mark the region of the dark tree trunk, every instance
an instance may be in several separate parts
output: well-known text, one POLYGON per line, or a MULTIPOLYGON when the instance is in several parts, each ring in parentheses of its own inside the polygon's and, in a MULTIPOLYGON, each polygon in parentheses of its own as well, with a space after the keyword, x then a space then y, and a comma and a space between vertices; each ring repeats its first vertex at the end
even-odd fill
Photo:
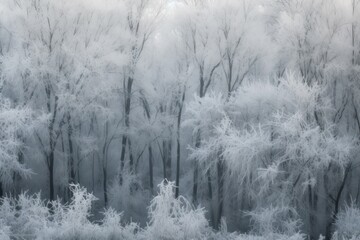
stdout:
POLYGON ((172 143, 171 139, 167 139, 162 141, 162 153, 163 167, 163 171, 164 179, 171 180, 171 170, 172 160, 171 151, 172 143))
POLYGON ((166 149, 167 149, 165 157, 166 157, 166 175, 168 180, 171 181, 172 179, 172 142, 170 138, 165 144, 166 144, 166 149))
POLYGON ((128 138, 129 155, 129 169, 130 173, 135 173, 134 157, 133 156, 132 150, 132 146, 130 138, 128 138))
POLYGON ((152 148, 150 144, 148 148, 149 156, 149 184, 151 192, 152 194, 153 192, 154 185, 153 180, 153 157, 152 148))
MULTIPOLYGON (((163 145, 162 157, 163 169, 163 178, 166 179, 167 179, 166 163, 166 158, 165 147, 165 143, 164 140, 162 145, 163 145)), ((161 152, 161 147, 160 150, 161 152)))
POLYGON ((49 191, 50 201, 54 201, 55 200, 54 189, 54 151, 51 151, 49 155, 49 191))
MULTIPOLYGON (((178 138, 180 138, 178 135, 177 144, 177 154, 176 171, 176 184, 175 197, 178 198, 179 194, 179 190, 180 174, 180 139, 178 138)), ((180 134, 179 131, 178 134, 180 134)))
MULTIPOLYGON (((131 104, 132 86, 133 82, 133 78, 128 76, 127 80, 127 84, 126 85, 124 80, 125 100, 124 112, 125 118, 125 126, 128 131, 130 127, 130 118, 131 104)), ((128 137, 126 132, 122 138, 121 152, 120 161, 120 177, 120 184, 122 184, 122 174, 124 170, 125 162, 126 146, 128 141, 128 137)))
POLYGON ((337 218, 339 212, 340 202, 345 185, 348 177, 351 171, 353 165, 349 164, 348 165, 345 169, 344 176, 342 180, 341 184, 337 193, 336 198, 333 198, 334 204, 334 210, 332 215, 331 220, 327 229, 328 230, 326 234, 327 239, 330 239, 333 231, 333 227, 337 218))
MULTIPOLYGON (((72 137, 73 130, 71 124, 71 117, 69 112, 67 118, 68 129, 67 134, 68 134, 67 138, 68 136, 69 155, 68 161, 69 171, 69 185, 75 183, 75 176, 76 178, 75 170, 74 155, 74 151, 72 137)), ((73 196, 71 196, 72 194, 70 190, 70 193, 70 198, 73 196)))
POLYGON ((219 229, 223 212, 224 194, 224 171, 225 165, 221 158, 219 159, 217 163, 218 184, 218 206, 217 217, 216 226, 215 224, 216 229, 219 229))
POLYGON ((92 192, 94 192, 95 186, 95 154, 93 154, 92 159, 92 192))
POLYGON ((125 163, 125 157, 126 145, 127 139, 126 135, 123 135, 122 140, 121 156, 120 159, 120 169, 119 178, 120 184, 121 186, 123 181, 122 176, 122 172, 124 171, 125 163))
POLYGON ((103 183, 104 199, 104 203, 106 209, 108 205, 108 201, 107 186, 107 170, 105 166, 103 169, 103 183))
POLYGON ((104 198, 104 202, 105 208, 107 208, 108 202, 107 183, 107 169, 108 151, 108 147, 110 143, 108 143, 109 126, 109 122, 107 121, 106 120, 105 127, 105 137, 104 144, 102 150, 102 160, 103 178, 103 186, 104 198))
POLYGON ((180 177, 180 166, 181 156, 180 135, 181 120, 182 116, 183 104, 185 100, 186 88, 184 87, 181 100, 179 103, 179 110, 177 120, 177 150, 176 169, 176 188, 175 197, 177 198, 179 195, 180 177))
MULTIPOLYGON (((197 202, 198 184, 198 178, 199 168, 196 158, 195 160, 194 166, 193 183, 193 204, 196 204, 197 202)), ((197 134, 196 139, 195 148, 199 148, 201 144, 201 136, 200 129, 197 134)))
POLYGON ((57 114, 58 98, 59 97, 55 96, 55 101, 53 109, 53 112, 51 111, 51 91, 49 86, 46 86, 46 92, 48 100, 47 104, 48 112, 51 113, 52 112, 52 119, 51 120, 48 128, 50 153, 45 157, 47 157, 47 161, 49 172, 49 193, 50 201, 54 201, 55 200, 54 187, 54 169, 55 153, 56 141, 57 141, 54 130, 55 120, 56 122, 57 114))
POLYGON ((3 186, 2 182, 0 182, 0 198, 4 197, 3 186))
MULTIPOLYGON (((153 178, 153 155, 151 143, 150 142, 148 147, 149 171, 149 185, 151 193, 153 194, 154 187, 153 178)), ((151 117, 150 112, 150 107, 145 97, 143 95, 142 98, 142 102, 147 119, 150 121, 151 117)))
POLYGON ((210 214, 211 220, 210 222, 211 226, 214 226, 215 222, 214 210, 212 206, 213 192, 212 188, 211 175, 210 170, 207 170, 206 175, 207 175, 208 189, 208 197, 210 205, 210 214))
POLYGON ((194 205, 197 205, 198 200, 197 200, 198 184, 198 175, 199 169, 197 161, 195 159, 194 165, 193 182, 193 188, 192 201, 194 205))
POLYGON ((313 191, 311 186, 309 183, 308 188, 308 198, 309 214, 309 232, 311 237, 315 236, 314 235, 313 229, 314 227, 315 221, 313 209, 313 200, 312 191, 313 191))

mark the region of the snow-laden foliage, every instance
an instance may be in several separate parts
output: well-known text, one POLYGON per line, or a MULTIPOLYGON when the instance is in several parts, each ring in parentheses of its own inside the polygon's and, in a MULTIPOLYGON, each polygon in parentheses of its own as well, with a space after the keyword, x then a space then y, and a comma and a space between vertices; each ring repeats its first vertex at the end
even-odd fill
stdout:
POLYGON ((55 240, 90 239, 134 239, 134 234, 137 228, 137 224, 121 225, 121 215, 110 208, 104 212, 104 218, 99 224, 95 224, 89 221, 91 207, 93 202, 96 198, 78 185, 73 185, 71 190, 73 194, 72 200, 69 204, 63 205, 60 200, 47 203, 40 198, 40 194, 29 196, 26 194, 21 194, 18 199, 11 198, 7 197, 2 199, 0 210, 3 234, 6 234, 14 239, 36 239, 40 240, 51 239, 55 240))
MULTIPOLYGON (((347 163, 354 145, 353 139, 347 137, 335 136, 333 126, 328 122, 321 123, 317 122, 317 114, 326 114, 332 111, 324 99, 321 108, 316 104, 316 100, 321 93, 321 89, 316 86, 309 86, 294 75, 289 75, 284 79, 280 79, 280 84, 265 83, 265 87, 259 88, 259 83, 249 84, 237 92, 227 101, 223 101, 221 97, 208 96, 191 104, 188 108, 189 118, 187 122, 193 124, 195 129, 199 128, 211 133, 210 137, 204 141, 201 148, 192 149, 192 158, 208 164, 215 164, 217 158, 220 154, 228 166, 231 173, 237 176, 242 181, 258 172, 257 180, 264 180, 261 185, 265 187, 274 182, 274 178, 283 176, 289 171, 296 174, 296 168, 305 175, 314 176, 318 170, 333 164, 344 167, 347 163), (206 111, 211 105, 215 107, 210 111, 206 111), (264 112, 253 111, 258 108, 264 112), (260 88, 260 93, 254 93, 260 88), (200 114, 205 111, 208 115, 200 114), (213 126, 211 129, 205 126, 213 126), (209 162, 209 158, 215 160, 209 162)), ((298 183, 295 178, 288 183, 297 185, 298 183)))
POLYGON ((197 209, 193 209, 192 205, 184 197, 174 198, 174 183, 164 180, 159 186, 159 194, 151 202, 149 209, 149 216, 150 220, 147 230, 150 235, 150 239, 175 239, 173 240, 182 239, 206 239, 209 232, 208 220, 205 218, 204 209, 201 208, 197 209))
POLYGON ((278 207, 270 206, 272 207, 256 209, 254 211, 248 212, 251 218, 252 224, 252 231, 259 235, 268 235, 275 234, 291 236, 299 232, 301 222, 295 209, 290 207, 282 206, 278 207))
POLYGON ((12 183, 13 179, 13 174, 19 174, 24 177, 28 177, 31 171, 28 169, 21 163, 17 159, 18 154, 22 143, 18 136, 22 134, 29 134, 31 127, 31 111, 26 108, 15 108, 11 107, 11 103, 8 99, 4 99, 0 92, 0 129, 1 127, 0 136, 0 182, 6 185, 12 183))
POLYGON ((360 209, 357 207, 352 205, 346 207, 341 211, 337 217, 336 222, 336 231, 333 238, 335 240, 341 240, 339 239, 348 240, 356 239, 360 238, 360 231, 359 227, 360 221, 360 209))
POLYGON ((148 202, 150 197, 148 192, 145 191, 141 185, 141 183, 135 177, 130 175, 131 176, 125 176, 122 184, 120 185, 118 179, 111 183, 109 190, 109 205, 113 208, 118 211, 122 210, 123 214, 123 218, 130 221, 141 222, 145 222, 147 217, 146 212, 146 205, 148 202), (129 214, 132 213, 132 215, 129 214))
POLYGON ((26 194, 21 194, 18 199, 14 199, 7 197, 2 199, 0 211, 1 211, 1 218, 2 224, 10 229, 11 235, 19 238, 24 237, 29 237, 34 236, 40 231, 46 227, 48 218, 50 216, 48 208, 45 206, 45 202, 40 198, 40 194, 29 196, 26 194))
POLYGON ((289 221, 287 216, 292 215, 291 219, 297 214, 288 208, 278 208, 264 209, 250 213, 254 224, 253 235, 240 235, 235 233, 229 234, 226 230, 226 224, 222 228, 222 232, 214 233, 205 217, 205 210, 201 208, 194 208, 185 197, 181 196, 175 199, 174 192, 175 187, 174 182, 163 181, 159 186, 159 194, 153 198, 148 209, 149 219, 147 227, 143 228, 132 222, 126 224, 122 219, 122 214, 110 208, 103 212, 103 218, 94 222, 90 221, 92 204, 97 198, 78 185, 72 185, 71 189, 73 196, 69 204, 62 204, 60 200, 49 202, 41 200, 40 194, 30 196, 25 193, 20 195, 18 199, 6 197, 1 200, 0 211, 0 220, 1 224, 0 233, 1 239, 32 240, 84 240, 88 239, 99 240, 114 240, 121 239, 136 240, 155 240, 159 239, 178 240, 192 239, 196 240, 215 239, 232 239, 242 240, 269 239, 273 240, 286 239, 303 240, 302 235, 297 232, 297 220, 289 221))
MULTIPOLYGON (((191 148, 191 159, 195 159, 204 166, 204 176, 208 169, 215 169, 221 161, 226 167, 227 175, 234 182, 246 189, 249 198, 253 200, 255 209, 268 209, 264 213, 270 214, 272 211, 268 204, 283 202, 286 206, 296 207, 302 205, 301 200, 308 189, 316 187, 319 181, 318 174, 322 169, 337 168, 341 177, 347 177, 346 169, 350 165, 349 161, 354 153, 356 140, 348 136, 336 135, 333 123, 327 118, 334 111, 319 85, 309 85, 299 77, 293 74, 287 74, 287 76, 274 83, 268 82, 263 83, 259 82, 249 83, 234 93, 227 100, 222 98, 217 99, 210 95, 190 104, 188 108, 189 118, 188 123, 193 124, 195 129, 202 129, 208 133, 204 138, 200 147, 191 148), (215 107, 202 116, 198 113, 210 108, 211 103, 215 107), (211 119, 212 124, 207 123, 211 119)), ((259 215, 255 210, 254 217, 265 217, 268 215, 259 215)), ((277 221, 271 218, 271 225, 277 221)), ((282 227, 286 228, 286 223, 282 222, 282 227)), ((278 209, 274 208, 275 215, 278 209)))
POLYGON ((355 198, 354 206, 359 204, 360 78, 360 0, 61 0, 0 0, 0 198, 4 196, 0 226, 0 238, 75 239, 192 239, 317 239, 321 234, 328 240, 336 229, 336 237, 356 238, 354 229, 345 234, 334 226, 348 213, 340 210, 355 198), (156 185, 168 178, 169 183, 162 183, 156 197, 156 185), (31 194, 41 191, 43 197, 19 193, 27 191, 31 194), (92 190, 92 195, 79 185, 92 190), (100 221, 103 206, 106 210, 100 221))

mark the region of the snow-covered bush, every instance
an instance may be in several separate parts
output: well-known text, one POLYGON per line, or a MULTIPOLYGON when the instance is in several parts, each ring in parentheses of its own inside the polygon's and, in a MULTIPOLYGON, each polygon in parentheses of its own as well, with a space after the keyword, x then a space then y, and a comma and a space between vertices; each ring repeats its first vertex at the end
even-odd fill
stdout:
POLYGON ((0 223, 0 239, 5 240, 10 240, 10 231, 9 227, 8 227, 4 224, 1 222, 0 223))
POLYGON ((6 197, 2 199, 0 207, 0 220, 1 226, 7 226, 11 237, 19 238, 19 239, 37 235, 37 234, 45 229, 50 215, 44 201, 40 199, 40 194, 29 196, 25 194, 21 194, 18 199, 6 197))
POLYGON ((175 184, 172 182, 167 182, 165 179, 159 186, 160 190, 158 195, 152 200, 149 209, 149 215, 150 221, 147 229, 147 235, 149 239, 206 239, 210 231, 209 228, 207 219, 205 217, 205 212, 203 208, 192 209, 194 208, 184 197, 180 196, 177 198, 174 197, 174 192, 175 184))
POLYGON ((48 205, 40 198, 40 194, 29 196, 26 194, 21 194, 18 199, 7 197, 2 199, 0 210, 0 239, 17 239, 58 240, 71 240, 75 239, 79 240, 126 239, 135 239, 134 233, 138 230, 138 226, 134 223, 124 226, 121 225, 121 214, 118 213, 111 209, 105 210, 103 220, 98 224, 89 221, 91 207, 92 203, 96 198, 84 188, 77 185, 72 185, 71 189, 73 197, 70 203, 66 205, 61 204, 59 200, 55 201, 48 205))
POLYGON ((134 233, 138 227, 135 223, 124 227, 120 224, 121 220, 121 214, 117 213, 113 209, 109 209, 104 212, 104 217, 100 224, 93 223, 89 221, 92 204, 96 199, 92 194, 87 192, 85 188, 80 187, 77 185, 72 185, 71 190, 73 195, 72 200, 69 205, 62 205, 58 202, 54 203, 52 219, 48 219, 52 222, 47 229, 37 236, 37 239, 42 240, 48 239, 59 240, 70 240, 75 239, 80 240, 95 239, 93 240, 110 239, 135 239, 134 233))
POLYGON ((285 206, 271 206, 267 208, 260 208, 250 212, 247 214, 251 217, 252 223, 252 232, 257 235, 264 236, 283 236, 281 235, 290 236, 294 236, 298 235, 300 226, 300 221, 297 214, 295 209, 285 206))
POLYGON ((77 185, 71 185, 72 199, 69 204, 62 204, 59 200, 47 203, 41 199, 40 194, 29 196, 25 193, 21 194, 17 199, 9 197, 2 198, 0 209, 0 239, 12 239, 61 240, 96 240, 151 239, 208 239, 213 234, 208 225, 205 215, 204 209, 200 208, 196 209, 182 196, 176 199, 173 191, 175 186, 173 182, 167 182, 163 181, 159 186, 160 190, 158 195, 151 202, 149 209, 149 222, 147 228, 141 229, 137 224, 132 222, 123 226, 121 219, 122 215, 111 208, 107 209, 104 213, 103 219, 93 223, 89 220, 92 204, 96 199, 92 194, 87 192, 86 189, 77 185))
MULTIPOLYGON (((275 207, 258 209, 249 213, 252 219, 253 227, 251 234, 228 233, 225 221, 222 222, 221 231, 217 232, 212 231, 205 217, 205 212, 203 208, 194 208, 188 200, 182 196, 175 198, 174 193, 175 184, 165 180, 158 185, 159 189, 158 195, 152 200, 148 209, 149 221, 145 229, 133 222, 123 225, 122 220, 122 214, 111 208, 105 210, 103 219, 93 222, 89 220, 92 204, 97 199, 84 188, 77 185, 71 185, 72 197, 71 203, 63 205, 58 199, 49 204, 42 200, 39 194, 29 196, 25 193, 21 194, 17 199, 6 197, 2 199, 0 207, 0 240, 7 240, 137 240, 183 240, 187 239, 200 240, 305 240, 304 235, 298 232, 299 224, 296 212, 292 208, 286 207, 275 207)), ((357 223, 359 223, 359 209, 349 208, 340 214, 337 222, 338 232, 336 236, 353 236, 349 233, 358 234, 357 223)))
POLYGON ((351 206, 347 207, 338 214, 336 222, 336 232, 334 235, 333 239, 336 240, 346 240, 359 239, 360 237, 360 210, 358 207, 354 206, 351 206))
POLYGON ((109 205, 114 209, 123 213, 123 219, 132 221, 145 223, 147 218, 146 214, 146 210, 147 205, 150 200, 150 193, 143 189, 141 183, 138 178, 134 175, 130 174, 124 174, 122 184, 119 184, 119 180, 117 179, 110 184, 108 193, 109 197, 109 205))

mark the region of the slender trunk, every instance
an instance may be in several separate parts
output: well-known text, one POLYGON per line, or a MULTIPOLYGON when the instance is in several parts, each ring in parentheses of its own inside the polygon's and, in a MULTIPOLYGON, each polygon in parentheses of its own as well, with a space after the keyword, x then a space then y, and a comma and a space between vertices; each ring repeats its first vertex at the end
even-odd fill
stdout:
MULTIPOLYGON (((194 165, 193 182, 193 196, 192 194, 193 200, 193 204, 196 205, 197 203, 198 184, 198 180, 199 168, 197 160, 195 159, 194 165)), ((198 131, 196 139, 195 148, 199 148, 201 143, 201 135, 200 131, 198 131)))
POLYGON ((4 197, 3 186, 2 182, 0 182, 0 198, 3 198, 4 197))
MULTIPOLYGON (((13 191, 13 195, 16 196, 20 193, 20 189, 21 187, 20 185, 22 177, 21 176, 19 173, 15 172, 13 175, 13 180, 14 186, 13 191)), ((24 155, 22 149, 19 149, 18 154, 16 155, 18 155, 17 159, 20 164, 23 164, 24 162, 24 155)), ((23 145, 24 143, 24 139, 20 137, 22 142, 23 145)))
POLYGON ((126 145, 127 139, 126 135, 123 135, 122 140, 121 156, 120 159, 120 169, 119 178, 120 184, 121 186, 123 181, 122 177, 122 174, 124 170, 125 164, 125 157, 126 145))
MULTIPOLYGON (((150 142, 148 147, 149 169, 149 184, 150 190, 152 194, 154 193, 153 190, 154 186, 153 181, 153 155, 151 143, 150 142)), ((145 97, 143 95, 142 97, 142 103, 148 120, 150 121, 151 117, 150 112, 150 108, 148 103, 145 97)))
POLYGON ((51 91, 49 86, 46 87, 47 100, 48 98, 47 104, 47 108, 49 113, 52 113, 52 118, 49 125, 48 129, 49 139, 49 143, 50 151, 48 155, 47 156, 47 160, 49 172, 49 191, 50 201, 51 201, 55 200, 54 189, 54 169, 55 151, 56 141, 54 129, 54 126, 57 115, 57 110, 58 98, 59 97, 55 96, 55 101, 53 109, 53 113, 51 110, 51 91))
MULTIPOLYGON (((166 179, 167 179, 166 163, 166 154, 167 154, 165 150, 166 150, 165 142, 164 140, 162 144, 163 146, 162 156, 163 170, 163 178, 166 179)), ((161 149, 160 150, 161 152, 161 149)))
MULTIPOLYGON (((103 184, 104 200, 105 208, 106 208, 108 203, 107 186, 107 166, 108 150, 107 152, 108 147, 108 143, 109 125, 109 121, 106 121, 105 126, 105 137, 103 146, 102 151, 102 160, 103 178, 103 184)), ((107 103, 106 104, 107 106, 107 103)))
POLYGON ((180 138, 179 134, 180 134, 178 131, 177 144, 177 154, 176 171, 176 184, 175 197, 178 198, 179 194, 179 190, 180 174, 180 138))
POLYGON ((165 156, 166 158, 166 169, 167 173, 166 174, 169 181, 171 181, 172 177, 172 140, 170 139, 166 141, 167 155, 165 156))
POLYGON ((131 174, 135 173, 134 163, 134 159, 132 151, 132 146, 130 138, 128 138, 129 155, 129 169, 130 173, 133 173, 131 174))
POLYGON ((153 193, 154 184, 153 183, 153 157, 152 148, 150 144, 148 148, 149 156, 149 182, 151 193, 153 193))
POLYGON ((360 195, 360 182, 358 178, 357 183, 358 183, 357 188, 357 192, 355 202, 355 204, 359 204, 359 201, 360 197, 359 199, 360 195))
MULTIPOLYGON (((131 104, 132 86, 133 82, 133 78, 128 76, 127 80, 127 84, 126 85, 124 80, 125 102, 124 110, 125 124, 126 130, 128 131, 130 127, 130 118, 131 104)), ((129 133, 125 133, 122 138, 121 152, 120 161, 120 174, 119 172, 120 178, 120 184, 122 184, 122 174, 124 170, 125 162, 126 146, 128 141, 128 137, 127 134, 129 133)))
POLYGON ((218 184, 218 207, 217 216, 216 229, 219 229, 223 212, 224 193, 224 171, 225 165, 221 158, 219 159, 217 163, 218 184))
MULTIPOLYGON (((351 26, 352 43, 352 65, 354 66, 356 62, 355 59, 355 23, 353 22, 351 26)), ((354 18, 355 12, 355 0, 352 0, 352 15, 354 18)))
POLYGON ((50 201, 54 201, 55 200, 54 193, 54 151, 52 150, 49 155, 49 191, 50 201))
POLYGON ((108 201, 107 186, 107 170, 106 166, 104 167, 103 168, 103 183, 104 199, 104 203, 106 209, 108 205, 108 201))
MULTIPOLYGON (((314 227, 315 221, 313 209, 313 191, 311 186, 309 183, 308 188, 308 199, 309 223, 309 228, 310 236, 313 237, 314 235, 314 227)), ((310 181, 310 176, 308 178, 310 181)))
POLYGON ((73 131, 71 123, 71 116, 69 112, 67 118, 68 129, 67 134, 68 134, 67 138, 68 136, 69 155, 68 162, 69 160, 69 184, 74 184, 75 182, 75 168, 74 157, 74 153, 72 137, 72 133, 73 131))
MULTIPOLYGON (((350 163, 345 169, 344 176, 343 178, 340 186, 335 199, 334 200, 334 209, 331 220, 328 227, 329 231, 327 234, 330 238, 332 231, 333 233, 333 229, 332 229, 334 225, 339 212, 340 202, 345 185, 348 177, 351 171, 352 167, 352 166, 350 163)), ((328 239, 330 239, 329 237, 328 239)))
MULTIPOLYGON (((326 220, 325 235, 326 239, 331 239, 331 218, 329 222, 330 209, 329 202, 330 201, 325 200, 325 210, 326 220)), ((330 194, 329 191, 329 178, 327 174, 327 172, 325 172, 323 177, 324 185, 324 192, 325 196, 328 196, 330 194)))
POLYGON ((180 136, 181 118, 182 116, 183 104, 185 100, 186 89, 184 86, 184 88, 181 101, 179 104, 179 110, 177 120, 177 151, 176 170, 176 188, 175 197, 177 198, 179 195, 180 174, 180 159, 181 161, 180 136))
POLYGON ((198 182, 198 175, 199 169, 198 169, 199 167, 197 162, 195 159, 194 165, 193 182, 193 196, 192 201, 194 205, 197 205, 197 200, 198 202, 197 198, 198 182))
MULTIPOLYGON (((193 182, 193 191, 192 196, 193 204, 196 205, 197 203, 198 184, 198 178, 199 168, 196 158, 194 163, 193 182)), ((200 81, 199 97, 202 98, 204 97, 205 93, 205 85, 203 73, 202 68, 200 68, 200 81)), ((199 129, 196 137, 195 148, 199 148, 201 144, 201 133, 199 129)))
POLYGON ((172 161, 171 152, 171 139, 166 139, 168 140, 163 140, 162 145, 163 151, 163 155, 162 157, 163 161, 163 169, 164 179, 171 180, 171 165, 172 161))
POLYGON ((95 184, 95 154, 93 154, 92 159, 92 192, 94 192, 95 184))
POLYGON ((207 175, 208 189, 208 197, 210 205, 210 211, 211 221, 210 223, 213 227, 215 223, 215 221, 214 211, 212 205, 213 193, 212 188, 211 175, 210 170, 207 170, 206 175, 207 175))
MULTIPOLYGON (((81 145, 77 145, 76 148, 76 157, 72 158, 74 159, 74 166, 77 166, 74 169, 76 170, 76 174, 74 170, 74 180, 76 175, 77 178, 76 183, 79 184, 81 184, 81 161, 78 160, 81 159, 81 145)), ((79 125, 79 129, 78 129, 80 136, 81 134, 81 129, 82 125, 80 121, 79 125)))

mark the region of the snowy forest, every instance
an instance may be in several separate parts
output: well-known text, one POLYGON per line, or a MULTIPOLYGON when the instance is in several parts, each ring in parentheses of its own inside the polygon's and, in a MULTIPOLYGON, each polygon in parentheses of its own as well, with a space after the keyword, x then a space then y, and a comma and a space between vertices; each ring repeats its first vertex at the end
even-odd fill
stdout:
POLYGON ((360 240, 360 0, 0 0, 0 240, 185 240, 360 240))

